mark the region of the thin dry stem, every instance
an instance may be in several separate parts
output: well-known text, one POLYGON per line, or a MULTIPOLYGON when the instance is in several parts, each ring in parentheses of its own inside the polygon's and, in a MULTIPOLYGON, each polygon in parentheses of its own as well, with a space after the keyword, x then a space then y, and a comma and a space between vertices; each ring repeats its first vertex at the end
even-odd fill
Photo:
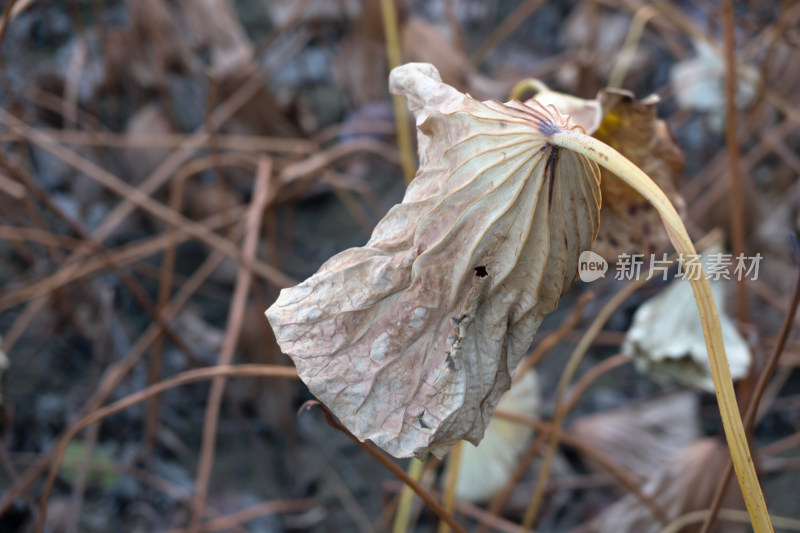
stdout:
MULTIPOLYGON (((392 528, 392 533, 403 533, 411 529, 411 518, 414 499, 414 491, 409 485, 405 485, 400 494, 392 528)), ((416 482, 421 480, 425 467, 425 461, 414 458, 410 458, 407 470, 408 477, 416 482)), ((426 460, 430 459, 429 456, 426 460)))
MULTIPOLYGON (((198 471, 195 486, 195 494, 190 529, 196 531, 199 526, 205 504, 214 456, 216 439, 216 431, 225 385, 225 377, 215 378, 212 383, 206 410, 198 471)), ((269 196, 272 178, 272 161, 264 157, 259 165, 253 198, 248 214, 243 249, 243 257, 251 261, 255 259, 263 215, 269 196)), ((226 333, 217 366, 225 366, 231 363, 241 334, 245 311, 252 278, 252 270, 245 265, 239 270, 231 303, 226 333)))
MULTIPOLYGON (((725 46, 725 56, 726 73, 725 88, 726 110, 726 142, 729 158, 731 241, 733 254, 737 256, 744 253, 745 238, 742 187, 740 172, 740 153, 738 135, 738 111, 736 99, 737 80, 735 50, 734 19, 732 0, 722 0, 722 15, 725 46)), ((736 284, 737 292, 737 317, 740 322, 745 323, 749 321, 746 286, 744 279, 739 279, 736 284)))
MULTIPOLYGON (((228 531, 234 527, 272 514, 295 513, 307 511, 322 504, 317 499, 309 499, 281 500, 274 500, 260 503, 229 515, 215 518, 201 524, 194 530, 198 533, 212 533, 222 531, 228 531)), ((191 533, 191 528, 170 530, 165 533, 191 533)))
MULTIPOLYGON (((157 310, 159 316, 163 316, 164 310, 168 303, 172 290, 177 252, 177 246, 176 239, 177 227, 173 225, 168 229, 167 234, 169 241, 163 257, 158 291, 157 310)), ((148 403, 145 420, 144 454, 147 459, 151 458, 155 445, 158 423, 160 403, 160 397, 156 396, 148 403)), ((161 380, 164 343, 164 336, 160 335, 153 348, 148 370, 148 384, 152 385, 161 380)), ((185 174, 173 181, 170 191, 170 207, 179 214, 182 210, 183 196, 185 183, 190 175, 185 174)))
MULTIPOLYGON (((458 480, 462 451, 464 445, 464 441, 459 441, 452 449, 450 453, 446 473, 446 477, 444 499, 444 507, 447 512, 452 514, 455 507, 456 495, 456 487, 458 480)), ((446 522, 441 521, 438 528, 438 533, 450 533, 450 528, 446 522)))

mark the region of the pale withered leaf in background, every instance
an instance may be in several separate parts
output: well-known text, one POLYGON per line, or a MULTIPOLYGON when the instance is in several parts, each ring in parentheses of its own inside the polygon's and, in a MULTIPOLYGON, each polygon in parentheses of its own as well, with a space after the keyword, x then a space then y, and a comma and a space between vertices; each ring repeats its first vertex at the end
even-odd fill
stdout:
POLYGON ((282 350, 292 357, 307 387, 360 439, 370 439, 396 457, 422 456, 429 451, 440 457, 460 439, 478 444, 501 395, 509 388, 512 374, 544 316, 555 309, 559 298, 576 277, 579 253, 591 247, 598 229, 600 202, 599 171, 595 164, 579 155, 546 144, 546 133, 577 126, 563 115, 536 102, 480 102, 442 83, 433 65, 412 63, 394 69, 389 79, 392 93, 406 97, 417 122, 420 167, 403 200, 379 222, 365 247, 348 249, 327 261, 314 276, 293 288, 285 289, 266 313, 282 350))
MULTIPOLYGON (((658 119, 656 113, 658 98, 654 95, 637 102, 628 91, 607 89, 601 90, 595 100, 587 100, 549 90, 542 83, 534 98, 547 105, 553 105, 562 113, 567 114, 593 136, 617 150, 647 173, 665 193, 681 216, 686 207, 676 188, 678 174, 683 166, 683 157, 665 122, 658 119)), ((657 211, 638 193, 611 172, 601 168, 601 188, 603 200, 600 229, 593 250, 612 263, 620 253, 651 253, 670 248, 670 242, 657 211)))
MULTIPOLYGON (((708 120, 712 130, 719 133, 724 129, 726 110, 725 81, 725 61, 721 51, 700 40, 693 41, 696 56, 676 62, 670 69, 670 85, 680 108, 708 113, 708 120)), ((753 102, 758 93, 758 86, 762 83, 759 70, 752 65, 742 63, 737 66, 736 104, 739 109, 744 109, 753 102)))
MULTIPOLYGON (((626 335, 621 351, 632 357, 637 369, 657 378, 671 378, 689 386, 713 393, 714 387, 700 315, 697 309, 690 281, 677 278, 662 292, 641 305, 634 315, 633 322, 626 335)), ((731 374, 734 381, 743 378, 748 374, 752 359, 748 344, 739 333, 733 320, 724 312, 727 280, 722 278, 716 280, 712 277, 709 282, 719 314, 723 340, 731 374)), ((713 248, 702 254, 702 263, 705 271, 709 272, 710 258, 723 252, 718 248, 713 248)), ((686 267, 685 272, 689 275, 691 267, 686 267)))
MULTIPOLYGON (((683 390, 580 417, 569 427, 569 433, 578 440, 591 444, 593 449, 615 463, 621 465, 638 477, 645 478, 655 470, 661 468, 670 457, 700 437, 699 398, 695 392, 683 390)), ((587 458, 587 465, 596 472, 605 472, 604 467, 587 458)))
MULTIPOLYGON (((487 501, 496 495, 504 487, 511 477, 522 455, 533 437, 534 430, 528 426, 512 421, 494 417, 488 425, 483 439, 478 446, 463 443, 455 492, 459 500, 478 502, 487 501)), ((510 390, 503 394, 498 403, 498 408, 508 412, 532 418, 538 417, 538 412, 541 401, 537 375, 534 371, 528 371, 510 390)))

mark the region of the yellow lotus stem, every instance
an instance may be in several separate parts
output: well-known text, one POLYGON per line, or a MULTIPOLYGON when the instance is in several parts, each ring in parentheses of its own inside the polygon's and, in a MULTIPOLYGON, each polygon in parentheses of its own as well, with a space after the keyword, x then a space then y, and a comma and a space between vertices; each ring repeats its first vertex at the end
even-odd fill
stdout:
MULTIPOLYGON (((412 506, 414 499, 414 492, 408 485, 404 485, 401 493, 398 507, 392 529, 392 533, 406 533, 409 529, 412 510, 412 506)), ((411 458, 407 470, 408 475, 415 481, 420 481, 424 468, 424 462, 415 458, 411 458)))
MULTIPOLYGON (((698 279, 690 279, 701 318, 717 400, 728 445, 739 484, 755 533, 771 533, 773 529, 752 460, 735 396, 730 372, 722 338, 720 322, 711 290, 703 270, 698 279)), ((638 192, 653 205, 661 217, 671 241, 677 252, 688 256, 696 254, 693 244, 678 214, 667 197, 649 176, 617 151, 600 141, 575 130, 560 130, 549 135, 548 141, 552 144, 582 154, 615 174, 638 192)))
MULTIPOLYGON (((462 452, 464 441, 459 441, 451 450, 448 463, 446 477, 446 482, 444 496, 444 507, 446 511, 452 515, 455 508, 456 495, 455 495, 459 472, 462 452)), ((441 520, 438 528, 437 533, 449 533, 452 531, 446 521, 441 520)))
POLYGON ((608 88, 621 88, 627 73, 629 70, 645 27, 649 20, 659 13, 649 5, 644 5, 637 10, 631 22, 623 45, 616 62, 609 77, 608 88))
POLYGON ((547 89, 546 85, 538 79, 532 78, 526 78, 517 83, 510 92, 510 99, 522 101, 535 97, 538 93, 547 89))
MULTIPOLYGON (((411 132, 406 114, 404 98, 397 96, 393 96, 393 104, 396 126, 398 148, 401 156, 401 164, 407 184, 411 182, 415 175, 415 165, 411 132)), ((381 0, 381 5, 388 61, 390 70, 401 64, 400 42, 398 32, 398 25, 395 0, 381 0)))

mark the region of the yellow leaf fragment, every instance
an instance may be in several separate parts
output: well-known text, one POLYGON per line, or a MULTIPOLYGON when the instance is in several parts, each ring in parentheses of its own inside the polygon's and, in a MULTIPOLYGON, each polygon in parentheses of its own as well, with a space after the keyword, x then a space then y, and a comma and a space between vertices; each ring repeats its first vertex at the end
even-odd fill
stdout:
POLYGON ((417 122, 420 167, 403 200, 379 222, 365 247, 348 249, 328 260, 314 276, 295 287, 284 290, 266 313, 282 350, 292 357, 307 387, 360 439, 369 439, 396 457, 422 456, 429 451, 440 457, 460 439, 478 444, 501 395, 509 388, 512 374, 544 316, 555 309, 559 298, 576 277, 579 253, 591 247, 598 230, 600 202, 599 169, 582 155, 547 144, 547 134, 579 127, 553 108, 536 103, 478 101, 443 83, 433 65, 411 63, 394 69, 389 79, 392 93, 406 97, 417 122))

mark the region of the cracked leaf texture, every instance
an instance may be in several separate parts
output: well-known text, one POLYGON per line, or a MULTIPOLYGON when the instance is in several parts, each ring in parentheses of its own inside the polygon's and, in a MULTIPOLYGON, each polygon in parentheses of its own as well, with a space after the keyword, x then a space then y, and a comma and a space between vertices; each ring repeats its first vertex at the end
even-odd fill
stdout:
POLYGON ((596 164, 577 154, 547 144, 547 134, 576 126, 564 114, 536 102, 480 102, 443 83, 433 65, 411 63, 394 69, 389 79, 392 93, 406 97, 417 122, 420 167, 403 200, 379 222, 365 247, 347 249, 324 263, 317 273, 297 286, 284 290, 266 313, 282 350, 293 359, 299 374, 314 395, 328 406, 347 428, 360 439, 369 439, 396 457, 423 456, 427 451, 441 457, 460 439, 479 443, 502 393, 509 389, 514 371, 544 316, 555 309, 559 298, 576 277, 579 253, 590 249, 598 231, 600 201, 599 172, 596 164))

